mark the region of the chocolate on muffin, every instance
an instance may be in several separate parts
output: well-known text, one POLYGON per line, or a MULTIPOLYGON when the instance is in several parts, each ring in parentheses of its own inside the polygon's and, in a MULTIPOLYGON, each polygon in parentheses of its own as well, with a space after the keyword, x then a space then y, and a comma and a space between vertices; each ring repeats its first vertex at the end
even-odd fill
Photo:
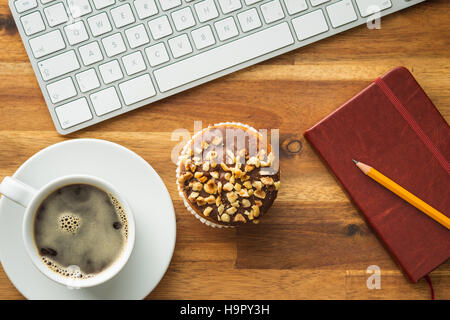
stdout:
POLYGON ((183 197, 187 208, 194 214, 209 225, 216 226, 233 226, 251 223, 258 223, 260 218, 269 210, 277 196, 280 183, 279 164, 271 147, 259 132, 248 126, 236 123, 223 123, 208 127, 194 136, 183 149, 179 158, 177 173, 177 182, 180 193, 183 197))

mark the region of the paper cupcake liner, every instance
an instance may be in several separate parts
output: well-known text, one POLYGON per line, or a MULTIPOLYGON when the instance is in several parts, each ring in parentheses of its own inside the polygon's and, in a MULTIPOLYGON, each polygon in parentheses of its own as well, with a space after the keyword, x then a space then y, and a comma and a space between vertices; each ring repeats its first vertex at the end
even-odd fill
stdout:
POLYGON ((193 215, 201 222, 206 225, 213 228, 235 228, 235 226, 231 226, 218 224, 206 219, 197 213, 190 205, 184 194, 178 181, 179 176, 180 172, 180 166, 183 155, 187 148, 196 137, 212 127, 219 126, 234 125, 243 127, 249 130, 254 132, 259 135, 260 133, 254 128, 248 125, 242 123, 236 122, 222 122, 217 124, 211 125, 195 134, 193 136, 185 145, 181 151, 177 161, 176 178, 176 182, 178 191, 180 196, 183 200, 183 202, 187 210, 193 215))

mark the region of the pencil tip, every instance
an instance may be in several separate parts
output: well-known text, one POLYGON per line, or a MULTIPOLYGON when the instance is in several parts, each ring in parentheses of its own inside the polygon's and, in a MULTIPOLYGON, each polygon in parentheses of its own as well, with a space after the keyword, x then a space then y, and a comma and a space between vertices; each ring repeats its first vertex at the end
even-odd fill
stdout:
POLYGON ((355 160, 353 158, 352 161, 356 164, 359 162, 355 160))

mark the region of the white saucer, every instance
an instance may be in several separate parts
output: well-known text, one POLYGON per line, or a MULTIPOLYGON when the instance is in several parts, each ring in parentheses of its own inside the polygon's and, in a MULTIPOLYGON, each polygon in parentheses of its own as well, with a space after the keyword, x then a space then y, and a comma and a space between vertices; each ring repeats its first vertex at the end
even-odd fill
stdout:
POLYGON ((37 188, 60 176, 70 174, 87 174, 97 176, 113 184, 120 193, 126 198, 134 213, 136 225, 136 238, 134 250, 126 266, 116 277, 97 287, 82 289, 69 289, 48 279, 35 268, 26 252, 22 238, 22 220, 24 209, 13 202, 3 197, 0 200, 0 260, 5 271, 11 281, 27 299, 143 299, 155 288, 168 268, 174 250, 176 235, 176 219, 171 198, 162 180, 150 165, 135 153, 120 145, 102 140, 88 139, 78 139, 63 142, 53 145, 39 152, 25 162, 13 176, 33 187, 37 188))

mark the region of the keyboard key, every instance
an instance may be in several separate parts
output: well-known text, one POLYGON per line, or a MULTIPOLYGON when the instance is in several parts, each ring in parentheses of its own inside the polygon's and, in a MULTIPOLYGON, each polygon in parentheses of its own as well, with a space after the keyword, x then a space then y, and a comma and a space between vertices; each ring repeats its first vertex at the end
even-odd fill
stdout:
POLYGON ((153 38, 156 40, 160 39, 173 33, 173 32, 168 19, 167 16, 162 16, 158 18, 150 21, 148 23, 149 28, 153 38))
POLYGON ((25 32, 28 35, 32 35, 41 31, 45 30, 45 25, 43 21, 42 17, 39 11, 36 11, 32 13, 21 17, 20 19, 25 32))
POLYGON ((51 84, 47 85, 47 90, 51 100, 53 103, 57 103, 64 100, 74 96, 77 94, 75 87, 71 78, 69 77, 68 77, 61 80, 55 82, 51 84))
POLYGON ((317 6, 319 5, 327 2, 331 0, 310 0, 312 6, 317 6))
POLYGON ((108 57, 112 57, 116 55, 126 51, 126 47, 124 43, 123 39, 120 33, 117 33, 102 39, 102 43, 105 50, 106 54, 108 57))
POLYGON ((145 52, 150 64, 150 66, 154 67, 161 64, 166 62, 169 61, 169 57, 166 49, 164 44, 163 43, 159 43, 157 44, 149 47, 145 49, 145 52))
POLYGON ((359 9, 360 13, 362 17, 366 17, 376 12, 380 12, 381 11, 389 8, 393 6, 390 0, 356 0, 356 3, 359 9))
POLYGON ((311 37, 327 31, 328 31, 328 26, 323 13, 321 9, 314 11, 296 18, 292 19, 292 24, 296 33, 298 40, 304 40, 311 37))
POLYGON ((103 60, 103 56, 99 46, 97 42, 95 41, 86 45, 79 47, 79 50, 83 64, 87 66, 100 61, 103 60))
POLYGON ((196 12, 199 20, 201 22, 205 22, 215 18, 219 16, 216 6, 213 0, 207 0, 196 3, 194 6, 196 12))
POLYGON ((123 5, 115 8, 111 10, 111 14, 116 28, 119 28, 130 24, 134 22, 135 22, 135 18, 132 12, 131 7, 128 3, 123 5))
POLYGON ((121 108, 121 103, 114 87, 111 87, 106 89, 99 91, 90 95, 90 98, 96 114, 100 116, 121 108))
POLYGON ((74 50, 71 50, 64 53, 55 56, 45 60, 39 62, 38 66, 42 76, 43 80, 47 81, 65 74, 80 68, 80 65, 77 58, 74 50))
POLYGON ((162 10, 166 11, 167 10, 177 7, 181 5, 181 0, 159 0, 162 10))
POLYGON ((90 28, 92 33, 95 37, 106 33, 112 30, 112 28, 107 15, 104 12, 102 13, 94 16, 87 19, 90 28))
POLYGON ((62 36, 60 30, 55 30, 42 35, 29 40, 29 43, 35 58, 39 58, 44 56, 55 52, 65 48, 65 44, 62 36))
POLYGON ((326 7, 332 26, 336 28, 346 24, 357 20, 356 12, 353 7, 351 0, 343 0, 333 4, 326 7))
POLYGON ((178 58, 185 55, 190 53, 193 51, 189 40, 186 34, 182 34, 182 35, 176 37, 168 40, 168 43, 174 58, 178 58))
POLYGON ((227 18, 219 21, 214 24, 216 30, 219 38, 222 41, 229 39, 238 35, 238 31, 235 23, 233 17, 229 17, 227 18))
POLYGON ((241 8, 242 6, 241 1, 239 0, 219 0, 219 4, 223 13, 226 14, 232 12, 241 8))
POLYGON ((198 50, 208 47, 216 43, 215 39, 212 32, 211 27, 208 25, 205 26, 200 28, 192 31, 191 33, 195 46, 198 50))
POLYGON ((115 0, 93 0, 95 8, 98 10, 102 9, 111 5, 115 4, 115 0))
POLYGON ((279 20, 284 18, 285 16, 279 0, 274 0, 272 1, 261 5, 261 10, 263 14, 264 19, 266 23, 271 23, 279 20))
POLYGON ((125 32, 126 37, 131 48, 135 48, 148 43, 150 41, 146 30, 143 24, 141 24, 134 27, 127 29, 125 32))
POLYGON ((84 122, 93 119, 92 114, 88 105, 86 98, 83 97, 79 99, 60 106, 54 109, 56 113, 62 129, 66 129, 84 122))
POLYGON ((122 61, 126 71, 127 75, 132 75, 142 71, 146 69, 146 66, 144 60, 140 51, 138 51, 131 54, 122 57, 122 61))
POLYGON ((73 18, 77 18, 83 16, 92 12, 92 9, 90 5, 89 0, 67 0, 68 6, 70 11, 73 18))
POLYGON ((245 0, 246 5, 251 5, 258 2, 263 1, 261 0, 245 0))
POLYGON ((156 5, 155 0, 135 0, 134 3, 139 19, 144 19, 151 16, 155 15, 158 13, 158 9, 156 5))
POLYGON ((88 40, 89 37, 85 27, 83 21, 79 21, 75 23, 70 25, 65 26, 64 29, 66 36, 70 45, 74 45, 82 42, 88 40))
POLYGON ((308 7, 306 1, 307 0, 284 0, 287 10, 289 15, 293 15, 297 13, 301 12, 308 9, 308 7))
POLYGON ((16 9, 18 13, 21 13, 31 9, 37 7, 37 1, 35 0, 16 0, 14 3, 16 9))
POLYGON ((195 25, 195 21, 191 10, 190 7, 186 7, 182 9, 177 11, 172 12, 172 20, 174 23, 177 31, 181 31, 191 27, 195 25))
POLYGON ((49 25, 51 27, 64 23, 68 21, 68 16, 65 8, 63 4, 61 3, 57 3, 57 4, 44 8, 44 12, 49 25))
POLYGON ((80 89, 82 93, 84 93, 97 88, 100 87, 100 83, 96 73, 94 69, 92 68, 87 70, 80 73, 76 74, 76 79, 80 89))
POLYGON ((155 79, 162 93, 172 89, 234 66, 244 62, 279 49, 285 47, 294 43, 294 39, 286 22, 279 24, 247 36, 193 56, 154 71, 155 79), (266 41, 271 38, 274 41, 266 41))
POLYGON ((255 29, 261 26, 262 24, 260 20, 259 16, 255 8, 251 9, 238 14, 237 17, 243 32, 247 32, 255 29))
POLYGON ((149 75, 145 74, 143 75, 128 81, 119 84, 119 88, 123 98, 126 105, 130 105, 137 102, 151 97, 157 95, 149 75))
POLYGON ((69 77, 63 79, 47 85, 47 90, 49 94, 50 98, 53 103, 58 103, 62 101, 77 95, 77 92, 73 83, 72 79, 69 77))
POLYGON ((121 69, 117 60, 113 60, 109 62, 99 66, 99 70, 102 78, 105 84, 108 84, 115 81, 123 78, 123 74, 121 69))

